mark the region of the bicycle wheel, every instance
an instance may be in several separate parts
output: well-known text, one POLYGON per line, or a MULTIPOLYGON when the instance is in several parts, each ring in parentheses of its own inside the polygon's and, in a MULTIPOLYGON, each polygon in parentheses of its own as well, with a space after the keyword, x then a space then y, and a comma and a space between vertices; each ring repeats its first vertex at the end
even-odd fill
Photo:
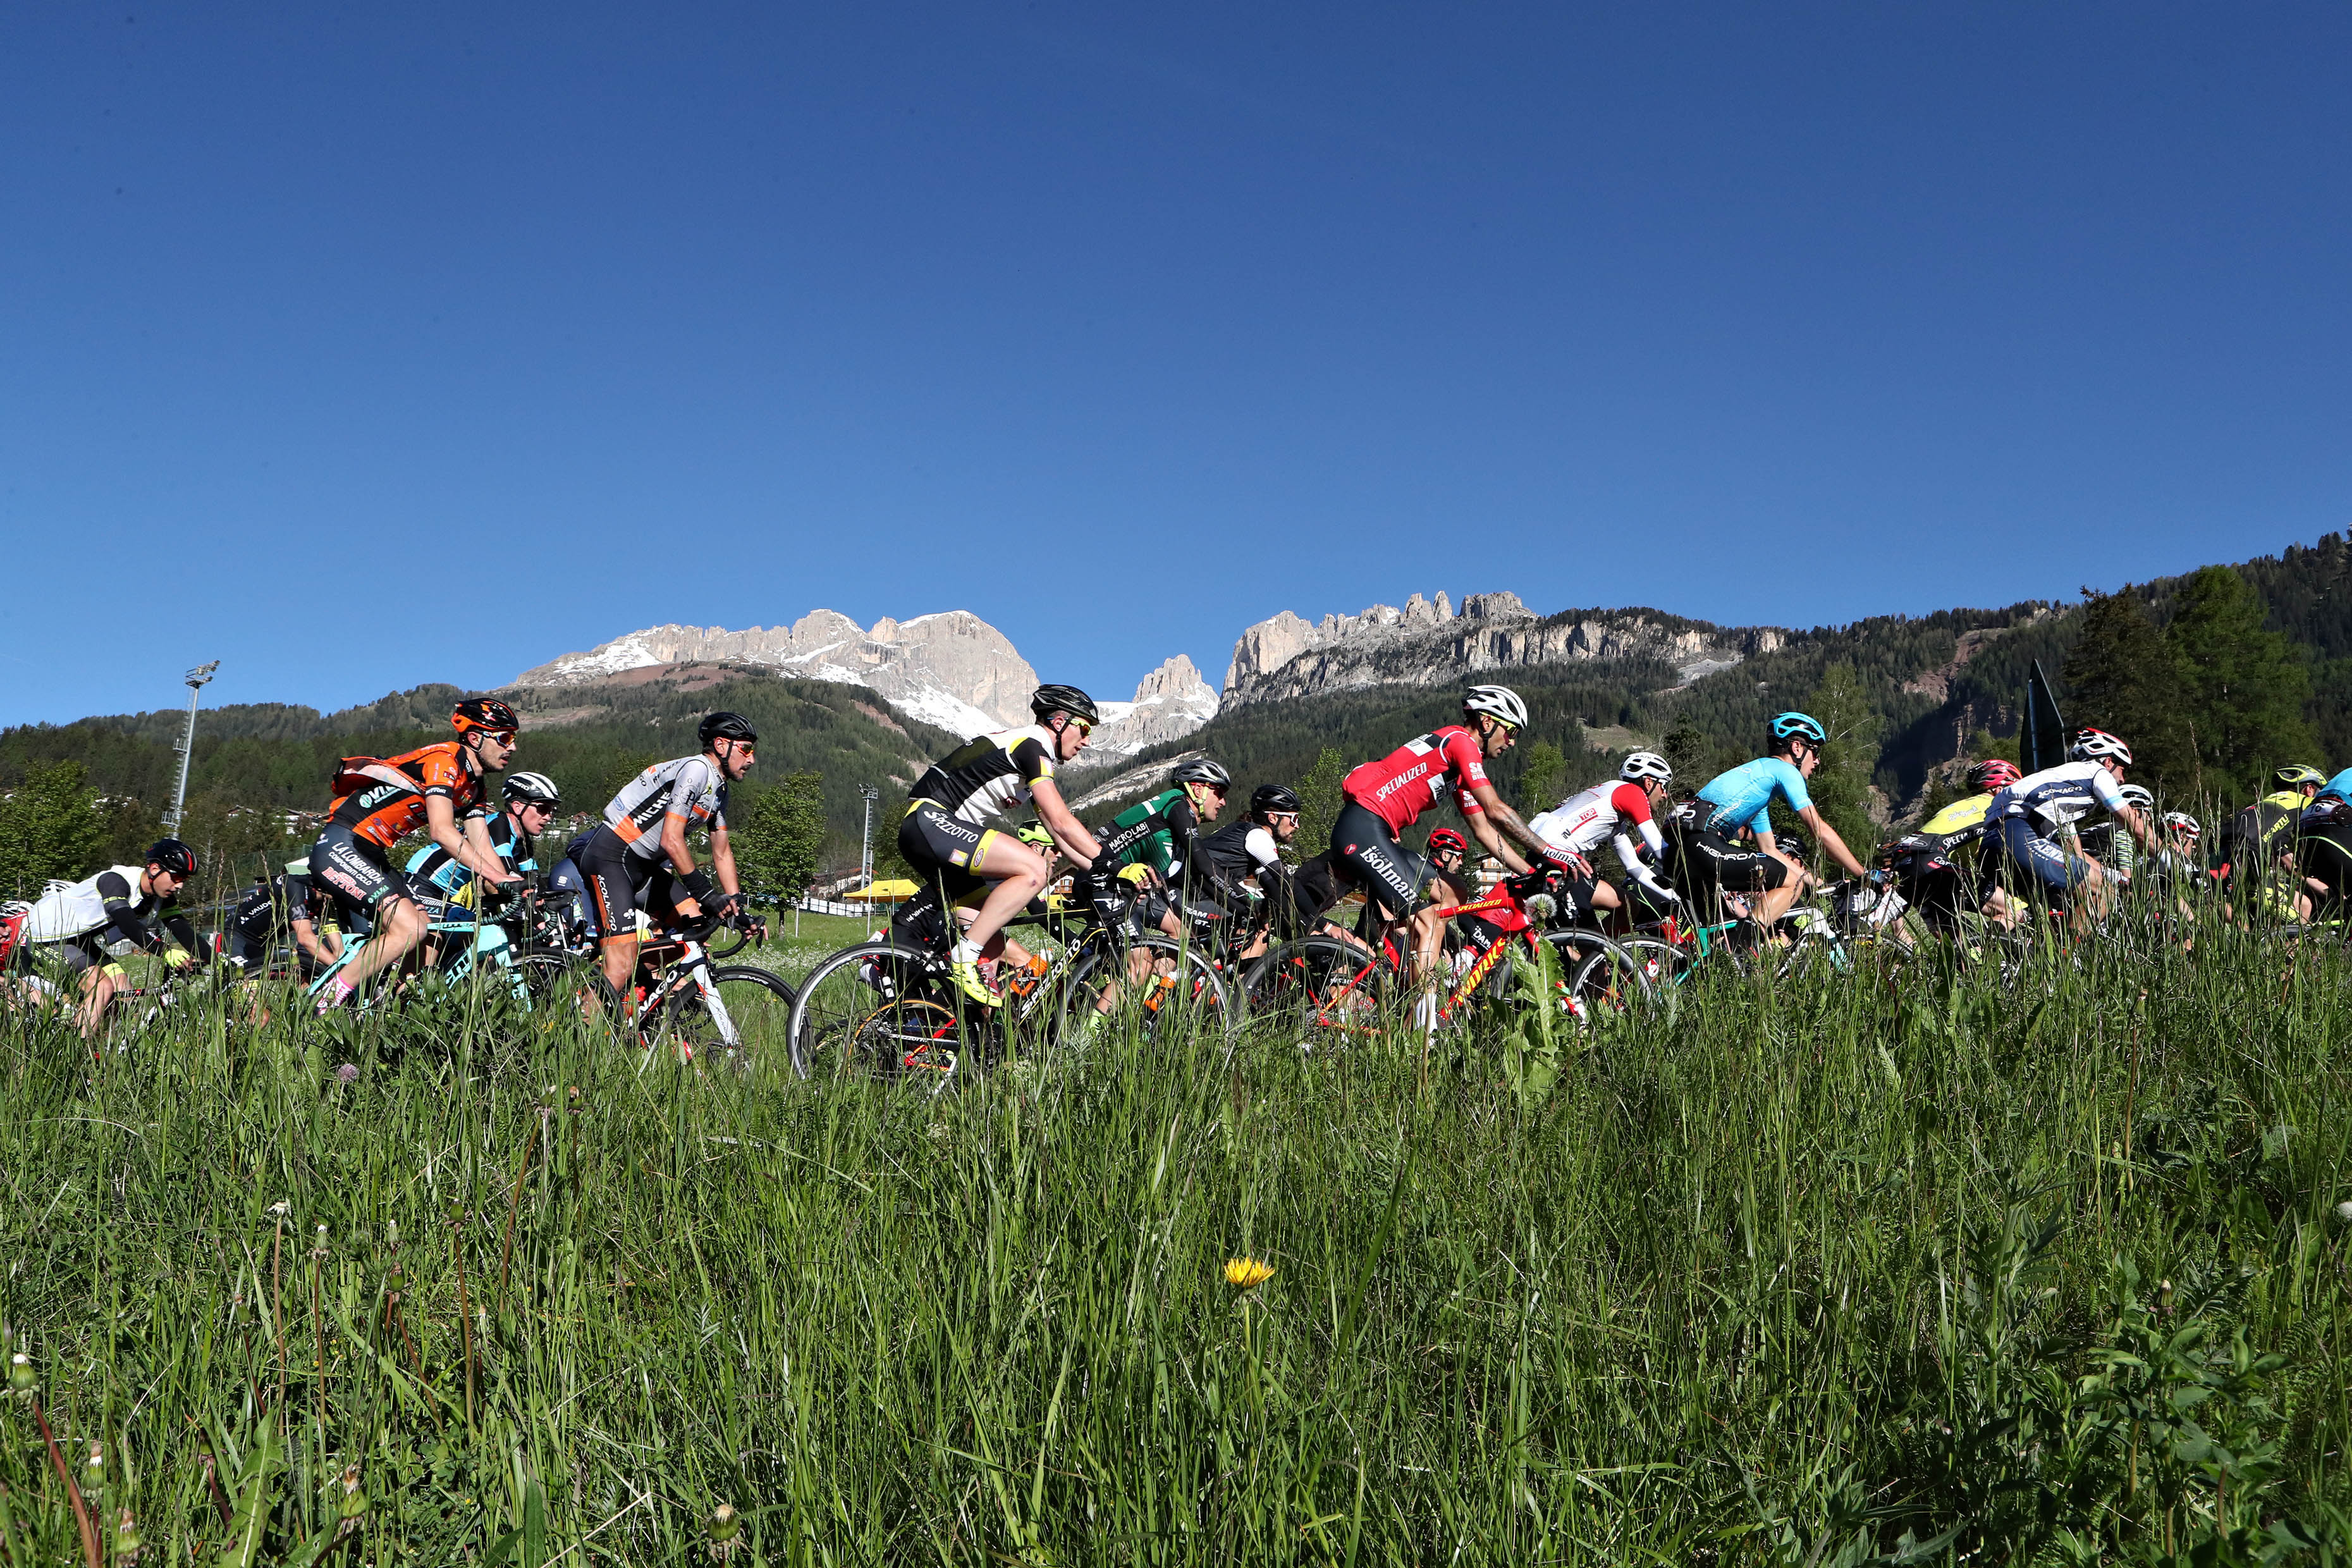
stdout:
POLYGON ((1104 942, 1089 942, 1072 962, 1060 988, 1060 1025, 1055 1037, 1063 1044, 1081 1042, 1109 1026, 1135 1028, 1147 1042, 1174 1047, 1204 1038, 1223 1049, 1238 1027, 1237 1009, 1214 965, 1205 953, 1160 934, 1133 940, 1125 956, 1104 942))
POLYGON ((801 1077, 912 1079, 943 1089, 952 1080, 979 1075, 987 1054, 984 1041, 971 1037, 963 1014, 924 957, 885 941, 857 944, 824 959, 802 981, 791 1008, 787 1032, 793 1070, 801 1077))
POLYGON ((1544 938, 1559 955, 1568 1012, 1580 1024, 1591 1025, 1648 1006, 1654 995, 1644 958, 1595 931, 1568 930, 1546 932, 1544 938))
POLYGON ((789 1060, 789 1017, 795 996, 792 987, 778 975, 753 966, 717 966, 708 969, 709 992, 690 976, 670 995, 653 1043, 656 1050, 673 1048, 690 1060, 719 1059, 742 1067, 762 1060, 789 1060))
POLYGON ((1301 1048, 1311 1048, 1318 1039, 1337 1042, 1349 1036, 1381 1033, 1387 1005, 1396 989, 1394 973, 1373 952, 1330 937, 1313 936, 1284 943, 1262 958, 1248 976, 1247 1005, 1253 1017, 1265 1017, 1299 1030, 1301 1048))

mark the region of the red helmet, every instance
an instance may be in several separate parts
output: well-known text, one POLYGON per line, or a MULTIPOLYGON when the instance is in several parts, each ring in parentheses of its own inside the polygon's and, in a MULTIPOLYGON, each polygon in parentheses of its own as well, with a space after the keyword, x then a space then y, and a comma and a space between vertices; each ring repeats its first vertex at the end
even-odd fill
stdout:
POLYGON ((1992 758, 1977 763, 1969 771, 1968 777, 1971 787, 1981 793, 1991 793, 2006 787, 2023 776, 2018 765, 2005 759, 1992 758))
POLYGON ((1427 850, 1432 855, 1449 852, 1467 855, 1468 841, 1463 834, 1453 829, 1441 827, 1430 833, 1427 842, 1427 850))
POLYGON ((520 721, 513 709, 503 701, 488 698, 475 698, 462 700, 456 705, 451 719, 453 728, 461 736, 472 730, 481 730, 494 733, 513 734, 519 731, 520 721))

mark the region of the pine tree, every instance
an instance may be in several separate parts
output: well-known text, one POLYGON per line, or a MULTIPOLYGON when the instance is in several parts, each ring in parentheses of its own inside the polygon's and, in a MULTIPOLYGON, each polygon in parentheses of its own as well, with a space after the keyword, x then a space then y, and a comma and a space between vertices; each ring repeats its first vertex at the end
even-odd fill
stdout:
POLYGON ((1313 769, 1294 786, 1301 801, 1300 825, 1296 841, 1300 856, 1308 858, 1320 854, 1329 847, 1330 834, 1341 799, 1340 784, 1347 771, 1340 752, 1336 748, 1323 748, 1313 769))
POLYGON ((2086 590, 2082 632, 2063 663, 2070 731, 2095 726, 2121 737, 2134 751, 2133 778, 2164 793, 2190 789, 2194 769, 2182 722, 2182 689, 2176 658, 2147 613, 2139 591, 2128 584, 2120 592, 2106 595, 2086 590))
POLYGON ((1547 742, 1538 741, 1527 752, 1521 778, 1520 795, 1527 813, 1530 815, 1548 809, 1559 801, 1565 769, 1565 758, 1560 749, 1547 742))
POLYGON ((822 777, 814 772, 789 774, 777 786, 761 793, 743 814, 741 826, 730 834, 743 889, 755 902, 782 904, 798 899, 815 879, 825 838, 826 826, 822 777))
POLYGON ((1669 730, 1662 741, 1664 757, 1674 771, 1677 789, 1685 792, 1695 790, 1708 781, 1712 749, 1705 733, 1696 722, 1685 718, 1669 730))
POLYGON ((1808 785, 1808 792, 1825 820, 1855 854, 1865 860, 1876 840, 1877 827, 1868 812, 1869 790, 1879 756, 1879 719, 1852 663, 1839 662, 1827 666, 1818 685, 1807 700, 1805 710, 1822 723, 1829 738, 1822 749, 1822 761, 1808 785))
POLYGON ((68 760, 28 770, 21 783, 0 805, 0 897, 37 898, 46 881, 52 879, 74 879, 89 874, 105 830, 81 763, 68 760))
POLYGON ((2207 566, 2185 578, 2175 596, 2173 616, 2163 639, 2176 660, 2193 765, 2188 785, 2197 794, 2236 804, 2259 792, 2264 774, 2280 764, 2311 761, 2315 747, 2303 713, 2311 680, 2303 651, 2266 626, 2264 605, 2238 573, 2227 567, 2207 566))

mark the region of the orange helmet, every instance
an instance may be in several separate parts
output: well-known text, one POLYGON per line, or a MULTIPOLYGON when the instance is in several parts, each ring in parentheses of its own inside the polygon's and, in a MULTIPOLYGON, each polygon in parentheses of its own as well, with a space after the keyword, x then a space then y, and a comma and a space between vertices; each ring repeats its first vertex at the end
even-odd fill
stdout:
POLYGON ((520 730, 519 719, 512 708, 499 700, 487 698, 474 698, 462 700, 456 705, 451 717, 452 727, 461 737, 473 729, 493 733, 514 734, 520 730))

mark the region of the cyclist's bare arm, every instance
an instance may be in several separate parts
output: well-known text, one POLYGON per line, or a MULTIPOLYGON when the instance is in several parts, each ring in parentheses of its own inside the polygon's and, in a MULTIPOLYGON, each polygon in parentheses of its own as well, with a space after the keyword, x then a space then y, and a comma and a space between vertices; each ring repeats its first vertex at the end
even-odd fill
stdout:
POLYGON ((1832 826, 1827 824, 1817 808, 1810 805, 1799 813, 1799 816, 1817 841, 1851 877, 1866 878, 1867 870, 1847 847, 1832 826))
POLYGON ((721 889, 729 895, 740 895, 740 890, 736 862, 728 830, 722 826, 713 825, 709 834, 713 870, 721 889))
POLYGON ((444 795, 427 795, 425 801, 428 834, 436 844, 491 885, 500 885, 518 879, 488 847, 486 829, 481 848, 476 847, 469 833, 460 828, 452 802, 444 795))
POLYGON ((1053 836, 1063 855, 1079 866, 1091 865, 1100 853, 1099 844, 1065 804, 1055 783, 1040 778, 1032 787, 1032 797, 1041 822, 1053 836))
MULTIPOLYGON (((1563 853, 1548 845, 1501 797, 1491 784, 1473 786, 1472 795, 1483 810, 1467 815, 1470 826, 1483 847, 1514 873, 1523 873, 1530 868, 1530 858, 1548 861, 1563 853)), ((1590 868, 1579 856, 1570 856, 1588 875, 1590 868)))

